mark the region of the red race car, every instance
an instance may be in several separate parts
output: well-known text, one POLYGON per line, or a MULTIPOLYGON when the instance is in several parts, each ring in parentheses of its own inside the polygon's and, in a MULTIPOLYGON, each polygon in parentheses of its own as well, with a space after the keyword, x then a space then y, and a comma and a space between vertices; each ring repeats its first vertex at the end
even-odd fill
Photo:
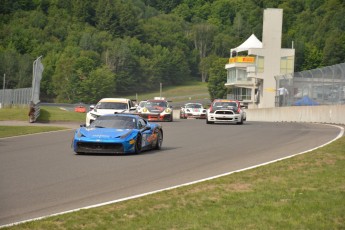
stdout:
POLYGON ((172 122, 173 120, 173 110, 168 101, 164 98, 159 97, 152 100, 147 100, 144 105, 138 113, 140 116, 150 121, 167 121, 172 122))

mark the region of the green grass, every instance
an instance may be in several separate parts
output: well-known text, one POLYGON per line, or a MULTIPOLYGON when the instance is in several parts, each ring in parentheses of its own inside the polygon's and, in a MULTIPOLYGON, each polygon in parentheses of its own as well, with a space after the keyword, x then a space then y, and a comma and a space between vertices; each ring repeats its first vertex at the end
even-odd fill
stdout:
POLYGON ((29 121, 28 115, 29 109, 28 107, 15 107, 13 108, 1 108, 0 111, 0 121, 11 120, 29 121))
MULTIPOLYGON (((52 122, 52 126, 35 126, 35 124, 30 124, 28 120, 28 107, 17 107, 13 108, 4 108, 0 109, 0 121, 27 121, 29 125, 25 126, 0 126, 0 138, 30 134, 44 132, 54 131, 66 129, 62 127, 55 127, 52 122)), ((50 106, 41 106, 40 115, 37 122, 44 122, 69 121, 82 123, 85 122, 86 113, 79 113, 72 111, 67 111, 62 109, 58 107, 50 106)))
MULTIPOLYGON (((85 122, 85 118, 86 114, 84 113, 76 113, 78 112, 64 110, 58 107, 50 106, 41 106, 40 109, 40 115, 37 121, 38 122, 64 121, 68 121, 85 122)), ((11 121, 15 120, 22 121, 28 121, 28 113, 29 109, 27 108, 4 108, 0 109, 0 121, 11 121)))
POLYGON ((209 181, 118 203, 105 206, 47 218, 42 220, 25 223, 4 229, 345 229, 345 137, 344 137, 331 144, 317 150, 282 161, 246 171, 236 173, 209 181))
POLYGON ((58 107, 50 106, 41 106, 40 117, 39 115, 38 121, 46 122, 51 121, 70 121, 81 122, 85 122, 86 113, 80 113, 72 111, 67 111, 62 109, 58 107))
POLYGON ((54 131, 66 129, 66 128, 61 127, 45 126, 0 126, 0 138, 16 136, 24 135, 29 134, 37 133, 54 131))

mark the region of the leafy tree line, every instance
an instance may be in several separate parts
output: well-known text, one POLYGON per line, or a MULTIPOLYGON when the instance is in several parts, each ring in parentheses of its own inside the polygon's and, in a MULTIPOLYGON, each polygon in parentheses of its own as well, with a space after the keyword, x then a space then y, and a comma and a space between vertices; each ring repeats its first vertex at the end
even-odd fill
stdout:
MULTIPOLYGON (((220 97, 226 93, 224 86, 226 79, 225 65, 229 56, 229 49, 239 45, 253 33, 260 39, 262 31, 263 8, 283 8, 283 47, 290 48, 293 41, 296 52, 296 71, 315 68, 344 62, 345 58, 345 19, 345 8, 342 0, 252 0, 248 1, 232 0, 91 0, 0 0, 0 73, 6 74, 5 88, 17 88, 30 87, 32 79, 32 63, 39 56, 43 55, 42 61, 45 67, 41 84, 41 100, 45 101, 94 103, 102 97, 126 95, 159 89, 159 84, 170 85, 178 85, 190 80, 208 81, 211 97, 220 97)), ((3 81, 0 81, 0 87, 3 88, 3 81)))

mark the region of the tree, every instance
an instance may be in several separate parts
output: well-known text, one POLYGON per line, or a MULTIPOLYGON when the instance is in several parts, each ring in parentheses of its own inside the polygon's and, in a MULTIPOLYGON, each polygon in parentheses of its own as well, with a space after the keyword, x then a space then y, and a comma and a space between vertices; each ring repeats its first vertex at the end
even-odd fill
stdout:
MULTIPOLYGON (((1 75, 2 77, 4 73, 6 76, 5 88, 10 89, 16 88, 16 86, 18 82, 17 76, 18 70, 18 61, 20 56, 15 50, 11 49, 0 52, 0 67, 1 75)), ((0 82, 1 86, 3 87, 3 81, 0 82)))
POLYGON ((78 21, 83 22, 87 22, 91 25, 94 25, 94 17, 95 13, 94 4, 95 1, 91 0, 73 0, 75 1, 71 1, 72 7, 72 11, 74 18, 78 21))
POLYGON ((73 52, 76 52, 76 49, 72 47, 67 47, 68 52, 66 52, 60 56, 56 64, 56 68, 52 80, 54 87, 54 91, 57 97, 56 98, 57 102, 72 102, 75 94, 74 90, 76 90, 78 86, 74 85, 77 81, 77 74, 74 68, 74 65, 76 61, 76 56, 72 56, 73 52))
POLYGON ((323 54, 321 50, 320 50, 314 45, 310 43, 306 43, 305 45, 304 54, 304 58, 305 60, 302 67, 304 71, 305 70, 308 70, 318 68, 322 66, 323 54))
POLYGON ((337 64, 345 62, 345 56, 344 52, 345 48, 345 38, 344 31, 334 30, 336 31, 332 31, 328 34, 328 38, 326 40, 325 45, 323 51, 324 55, 323 60, 323 64, 327 66, 328 65, 337 64))
MULTIPOLYGON (((213 44, 213 39, 215 35, 216 31, 216 27, 210 24, 204 23, 200 24, 198 24, 193 27, 192 32, 192 37, 194 44, 195 49, 198 50, 200 60, 201 60, 207 56, 211 49, 213 44)), ((204 83, 207 79, 207 72, 203 71, 206 69, 201 64, 199 69, 201 74, 201 79, 204 83)))
POLYGON ((115 5, 114 1, 104 0, 98 0, 97 3, 95 13, 95 21, 96 26, 99 30, 103 30, 108 31, 112 34, 116 34, 116 29, 118 22, 115 5))
POLYGON ((211 100, 218 98, 223 98, 226 96, 227 90, 225 86, 226 81, 227 79, 227 75, 225 70, 224 72, 224 67, 228 60, 227 58, 217 58, 213 63, 212 61, 212 65, 210 69, 210 75, 208 83, 208 89, 210 96, 211 100))
POLYGON ((86 103, 91 103, 89 104, 95 103, 101 99, 102 98, 107 97, 111 97, 111 95, 115 95, 115 87, 116 89, 115 81, 116 77, 114 73, 106 66, 102 66, 102 67, 96 69, 90 72, 89 76, 85 80, 81 82, 80 87, 80 96, 81 94, 79 101, 86 103))

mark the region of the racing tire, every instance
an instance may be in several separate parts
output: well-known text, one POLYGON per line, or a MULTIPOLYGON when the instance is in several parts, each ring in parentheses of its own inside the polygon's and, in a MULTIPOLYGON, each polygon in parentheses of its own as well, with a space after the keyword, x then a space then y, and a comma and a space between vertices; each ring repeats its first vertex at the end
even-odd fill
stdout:
POLYGON ((138 134, 135 144, 135 154, 137 154, 141 153, 142 147, 142 138, 140 134, 138 134))
POLYGON ((206 118, 206 124, 213 124, 214 122, 208 120, 207 116, 206 118))
POLYGON ((157 133, 157 139, 154 149, 159 150, 160 150, 162 145, 163 139, 162 131, 160 130, 158 130, 157 133))
POLYGON ((243 120, 241 116, 241 121, 239 122, 237 122, 237 124, 242 125, 243 124, 243 120))

